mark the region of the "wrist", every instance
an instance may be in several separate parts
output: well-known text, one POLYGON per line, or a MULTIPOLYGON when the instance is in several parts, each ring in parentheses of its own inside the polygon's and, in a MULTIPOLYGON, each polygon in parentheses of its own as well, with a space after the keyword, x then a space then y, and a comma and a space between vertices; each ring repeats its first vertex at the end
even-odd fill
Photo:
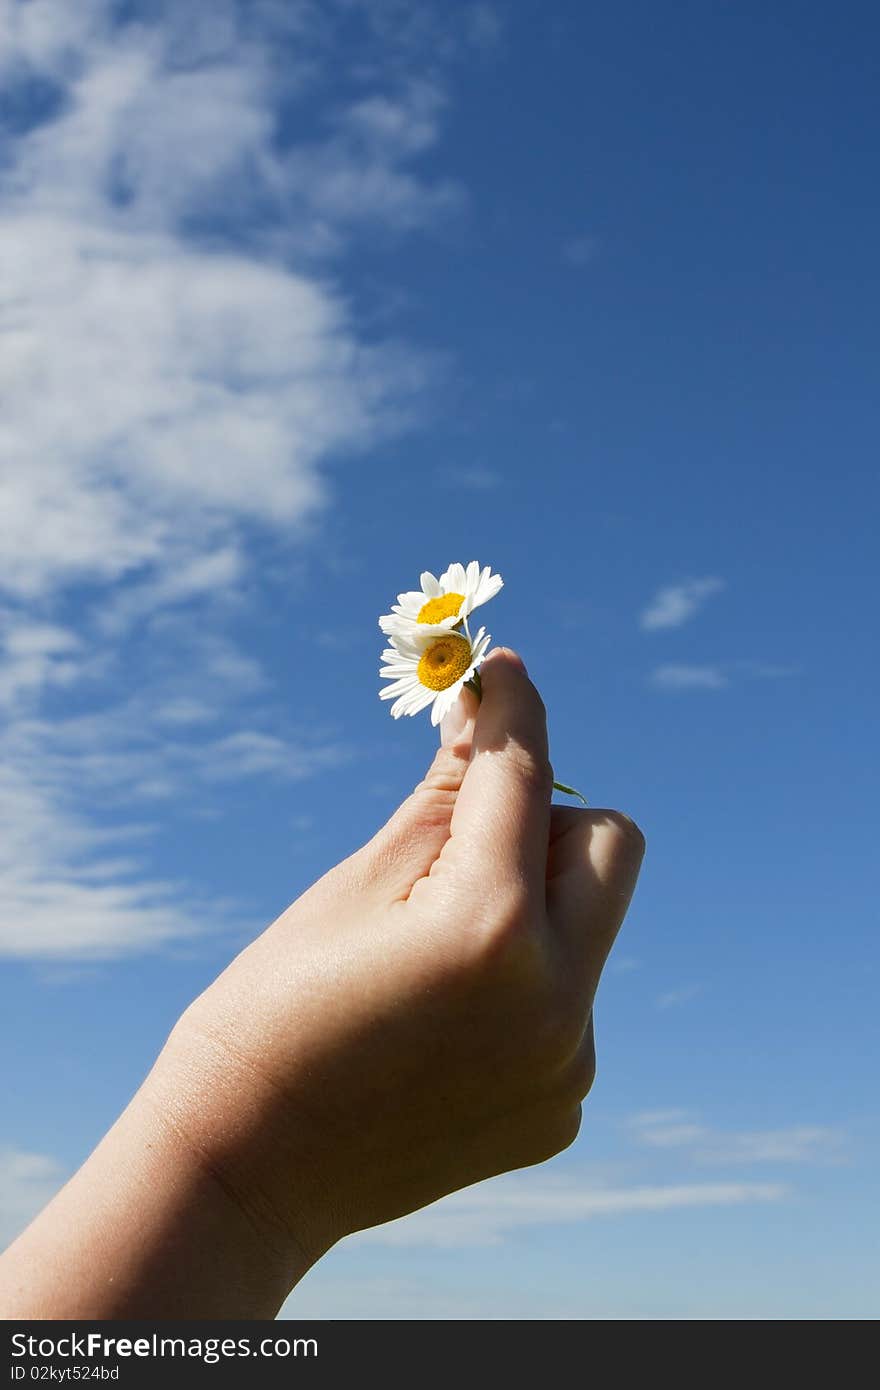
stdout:
MULTIPOLYGON (((212 1077, 201 1077, 185 1059, 186 1049, 173 1037, 138 1093, 78 1172, 0 1259, 0 1307, 6 1317, 64 1319, 274 1317, 289 1292, 320 1252, 306 1253, 260 1201, 214 1143, 218 1120, 212 1077)), ((230 1111, 227 1127, 238 1123, 230 1111)))
POLYGON ((268 1285, 283 1285, 282 1299, 315 1262, 345 1233, 336 1227, 321 1177, 323 1166, 317 1138, 306 1122, 295 1123, 299 1097, 259 1069, 199 1010, 190 1009, 177 1024, 138 1097, 198 1179, 221 1218, 223 1212, 246 1232, 250 1262, 268 1285))

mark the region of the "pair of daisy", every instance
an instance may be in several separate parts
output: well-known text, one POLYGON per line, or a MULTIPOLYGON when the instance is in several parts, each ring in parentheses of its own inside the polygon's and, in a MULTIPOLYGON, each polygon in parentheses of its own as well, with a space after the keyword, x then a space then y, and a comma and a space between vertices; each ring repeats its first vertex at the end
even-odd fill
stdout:
POLYGON ((437 726, 452 707, 465 683, 472 680, 492 641, 483 627, 472 637, 467 621, 472 611, 496 595, 504 584, 499 575, 473 561, 466 566, 453 564, 438 578, 428 571, 421 574, 421 590, 400 594, 390 614, 379 618, 379 625, 391 644, 383 653, 380 677, 392 682, 380 691, 380 699, 392 699, 391 716, 414 715, 431 705, 431 723, 437 726))

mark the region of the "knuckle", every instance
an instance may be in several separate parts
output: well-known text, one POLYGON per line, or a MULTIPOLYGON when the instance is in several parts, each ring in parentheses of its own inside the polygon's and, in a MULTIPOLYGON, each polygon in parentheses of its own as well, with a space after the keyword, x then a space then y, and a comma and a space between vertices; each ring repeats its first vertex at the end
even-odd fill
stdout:
POLYGON ((427 792, 458 792, 467 766, 466 761, 459 756, 452 747, 442 747, 438 751, 431 766, 422 780, 414 790, 413 795, 417 797, 427 792))
POLYGON ((548 947, 547 917, 543 893, 537 893, 525 870, 511 867, 495 885, 488 906, 487 919, 491 924, 490 931, 502 951, 508 951, 515 956, 524 950, 527 954, 538 950, 543 957, 548 947))
POLYGON ((448 826, 455 805, 456 791, 452 788, 433 786, 424 783, 408 798, 401 820, 406 840, 417 841, 422 832, 438 827, 448 826))
POLYGON ((399 808, 388 824, 392 832, 401 834, 406 838, 412 835, 414 827, 428 828, 438 824, 448 824, 463 778, 466 764, 453 753, 451 749, 439 749, 430 768, 399 808))
POLYGON ((476 937, 479 962, 491 987, 509 992, 514 1000, 530 999, 539 994, 547 973, 548 962, 546 948, 534 917, 526 905, 522 904, 505 911, 493 911, 486 916, 476 937))
POLYGON ((439 825, 448 825, 455 802, 455 791, 447 788, 429 786, 425 784, 411 794, 404 806, 404 811, 400 818, 403 837, 409 839, 419 835, 419 831, 439 825))

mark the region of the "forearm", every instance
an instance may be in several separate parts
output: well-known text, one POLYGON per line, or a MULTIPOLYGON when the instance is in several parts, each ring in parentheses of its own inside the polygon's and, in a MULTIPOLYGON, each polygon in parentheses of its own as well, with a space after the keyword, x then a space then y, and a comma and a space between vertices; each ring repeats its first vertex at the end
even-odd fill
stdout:
POLYGON ((204 1072, 174 1038, 138 1093, 80 1170, 0 1259, 0 1317, 50 1319, 172 1317, 274 1317, 288 1292, 314 1261, 259 1203, 246 1184, 238 1186, 235 1163, 225 1167, 217 1145, 238 1153, 245 1172, 259 1122, 256 1109, 260 1101, 238 1076, 225 1085, 216 1068, 204 1072))

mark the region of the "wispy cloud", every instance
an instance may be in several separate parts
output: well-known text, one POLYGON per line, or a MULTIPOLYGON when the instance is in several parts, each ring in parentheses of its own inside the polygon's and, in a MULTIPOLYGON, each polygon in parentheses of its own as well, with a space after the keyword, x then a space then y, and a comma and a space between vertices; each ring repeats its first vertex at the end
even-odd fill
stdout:
POLYGON ((206 701, 187 697, 170 698, 165 702, 153 708, 153 717, 158 725, 189 726, 210 723, 218 717, 217 706, 206 701))
POLYGON ((611 973, 620 974, 631 973, 642 968, 642 961, 636 957, 612 954, 607 963, 607 968, 611 973))
POLYGON ((795 1126, 784 1129, 713 1135, 696 1156, 700 1162, 722 1164, 809 1163, 838 1161, 844 1152, 846 1139, 842 1132, 833 1128, 816 1126, 795 1126))
POLYGON ((432 1278, 422 1270, 417 1280, 407 1276, 404 1267, 394 1278, 375 1274, 372 1251, 367 1249, 357 1257, 365 1263, 359 1277, 340 1278, 331 1265, 319 1265, 292 1293, 278 1315, 280 1319, 375 1320, 400 1321, 429 1319, 447 1321, 487 1320, 542 1320, 579 1319, 596 1310, 594 1301, 581 1288, 573 1287, 567 1300, 552 1286, 540 1291, 532 1281, 520 1288, 500 1287, 476 1273, 473 1284, 465 1284, 458 1269, 445 1276, 435 1260, 432 1278))
POLYGON ((573 1178, 558 1178, 536 1172, 533 1176, 507 1175, 458 1192, 423 1210, 389 1224, 362 1232, 355 1239, 359 1242, 388 1245, 457 1247, 499 1244, 510 1232, 527 1227, 572 1223, 636 1213, 659 1212, 691 1208, 775 1202, 786 1196, 786 1189, 777 1183, 695 1183, 617 1187, 602 1186, 573 1178))
POLYGON ((723 580, 717 577, 708 576, 661 588, 643 611, 640 618, 640 624, 643 629, 652 631, 680 626, 696 615, 709 599, 725 587, 723 580))
POLYGON ((656 1112, 645 1112, 632 1117, 630 1124, 637 1141, 648 1148, 682 1151, 695 1163, 709 1165, 754 1164, 801 1164, 839 1161, 845 1151, 846 1137, 841 1130, 827 1126, 797 1125, 777 1129, 730 1132, 717 1130, 706 1125, 688 1111, 671 1110, 656 1112))
POLYGON ((656 1007, 661 1010, 666 1010, 680 1006, 697 997, 702 991, 702 984, 691 984, 661 993, 656 1000, 656 1007))
POLYGON ((319 728, 307 735, 247 725, 235 702, 235 675, 243 691, 251 690, 256 674, 247 663, 212 640, 198 653, 205 669, 225 667, 224 699, 162 694, 161 684, 97 711, 61 718, 17 717, 0 733, 0 817, 7 828, 0 845, 0 956, 73 960, 109 959, 162 946, 212 930, 241 928, 242 910, 215 901, 186 883, 158 878, 149 872, 146 844, 158 806, 173 806, 176 815, 196 814, 213 803, 212 789, 222 783, 257 778, 293 784, 350 761, 354 751, 319 728))
POLYGON ((330 731, 303 738, 268 713, 268 676, 224 626, 246 601, 255 548, 271 533, 294 543, 331 502, 324 460, 355 456, 410 424, 433 365, 417 347, 361 331, 341 282, 345 254, 356 238, 395 238, 439 224, 463 206, 463 189, 422 165, 441 138, 448 100, 443 64, 498 39, 497 15, 488 4, 450 15, 440 5, 254 4, 223 0, 193 9, 161 4, 130 19, 112 0, 1 0, 0 33, 4 155, 0 170, 0 261, 11 289, 0 307, 0 553, 0 701, 8 716, 2 738, 4 809, 13 828, 0 849, 0 953, 26 956, 109 957, 191 935, 224 916, 189 887, 154 876, 140 855, 118 854, 119 838, 143 844, 144 808, 163 800, 176 806, 218 781, 240 778, 304 779, 351 756, 330 731))
POLYGON ((10 1243, 55 1193, 63 1180, 63 1170, 54 1158, 41 1154, 29 1152, 13 1146, 0 1144, 0 1251, 10 1243))
POLYGON ((598 253, 599 247, 598 239, 594 237, 581 235, 569 239, 563 243, 562 252, 563 260, 569 265, 576 268, 581 268, 593 261, 598 253))
POLYGON ((734 672, 747 678, 762 680, 782 680, 800 674, 801 669, 798 665, 770 662, 765 662, 750 660, 742 660, 731 663, 731 667, 734 672))
POLYGON ((741 681, 776 681, 796 676, 800 670, 797 666, 747 660, 735 660, 722 663, 664 663, 654 668, 649 677, 650 683, 660 689, 671 691, 704 690, 718 691, 741 681))
POLYGON ((28 959, 106 959, 142 950, 153 949, 177 939, 196 936, 217 919, 207 905, 190 902, 181 884, 146 877, 138 858, 125 853, 127 837, 99 831, 88 818, 65 806, 50 792, 17 775, 14 770, 4 769, 0 777, 0 816, 6 829, 0 845, 0 956, 28 959))
POLYGON ((717 691, 727 687, 729 680, 723 669, 717 665, 707 664, 666 663, 656 667, 651 674, 650 680, 653 685, 661 689, 672 691, 699 690, 708 690, 717 691))
POLYGON ((502 19, 496 7, 485 0, 478 0, 469 7, 467 22, 467 33, 470 40, 477 48, 492 49, 498 44, 504 31, 502 19))
POLYGON ((404 419, 409 394, 425 380, 425 361, 411 348, 360 342, 345 301, 313 258, 340 253, 358 227, 399 235, 427 223, 461 196, 453 185, 420 177, 412 166, 437 142, 446 97, 437 79, 401 75, 390 59, 375 72, 374 91, 327 105, 321 137, 280 144, 275 137, 280 108, 305 96, 320 110, 320 81, 337 6, 322 17, 298 5, 297 54, 279 81, 277 52, 279 17, 272 6, 251 7, 218 0, 211 22, 195 20, 187 33, 169 6, 149 21, 118 23, 110 0, 8 2, 0 13, 0 76, 10 91, 38 81, 56 95, 48 114, 37 112, 8 138, 0 180, 0 259, 15 291, 0 311, 0 388, 6 403, 0 440, 0 543, 5 589, 28 598, 81 578, 102 580, 231 553, 230 532, 252 522, 288 529, 326 501, 319 465, 328 453, 360 452, 404 419))
POLYGON ((241 548, 232 542, 201 553, 180 555, 177 564, 169 553, 165 556, 161 567, 144 580, 121 587, 102 603, 97 619, 101 631, 110 636, 122 633, 138 621, 159 611, 193 603, 228 601, 237 595, 237 586, 243 579, 246 567, 246 560, 241 548))
POLYGON ((497 490, 503 483, 503 476, 499 471, 480 465, 467 467, 443 467, 438 472, 437 478, 438 484, 446 488, 463 489, 476 492, 485 492, 497 490))
POLYGON ((0 615, 0 706, 11 707, 48 687, 63 687, 83 677, 83 659, 80 640, 73 631, 54 624, 30 618, 23 614, 8 612, 0 615))

